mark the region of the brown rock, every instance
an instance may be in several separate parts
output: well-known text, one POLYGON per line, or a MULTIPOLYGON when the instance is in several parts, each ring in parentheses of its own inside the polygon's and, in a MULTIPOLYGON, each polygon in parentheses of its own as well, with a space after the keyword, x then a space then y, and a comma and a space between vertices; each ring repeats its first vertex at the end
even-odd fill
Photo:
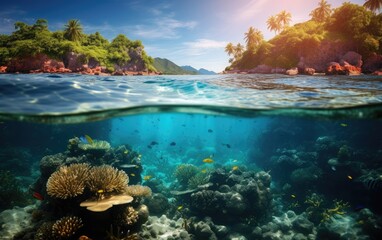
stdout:
POLYGON ((314 75, 315 73, 315 69, 313 68, 304 68, 304 71, 303 72, 308 75, 314 75))
POLYGON ((346 75, 360 75, 361 73, 361 68, 359 67, 354 66, 348 63, 349 62, 344 62, 344 63, 343 67, 342 67, 345 72, 346 75))
POLYGON ((286 72, 287 75, 297 75, 298 73, 298 68, 296 67, 294 68, 288 69, 286 72))
POLYGON ((362 71, 366 73, 372 73, 381 69, 382 69, 382 55, 377 55, 379 54, 374 53, 366 59, 362 67, 362 71))
POLYGON ((260 65, 259 65, 255 68, 248 71, 248 73, 255 73, 270 74, 272 70, 273 69, 269 66, 264 64, 260 65))
POLYGON ((38 55, 24 57, 20 58, 15 58, 10 61, 7 66, 7 72, 16 73, 14 72, 28 73, 37 70, 43 69, 45 62, 49 60, 49 59, 46 55, 42 54, 36 54, 38 55))
POLYGON ((376 71, 375 71, 371 74, 373 75, 382 76, 382 70, 378 70, 376 71))
POLYGON ((342 66, 337 62, 332 62, 330 63, 329 63, 327 68, 325 72, 328 75, 344 75, 346 74, 342 66))
POLYGON ((0 66, 0 73, 6 73, 7 67, 8 66, 0 66))
POLYGON ((349 64, 358 68, 361 68, 362 64, 363 64, 362 57, 361 55, 353 51, 349 51, 343 56, 340 62, 341 62, 341 65, 347 65, 342 63, 345 62, 349 64))

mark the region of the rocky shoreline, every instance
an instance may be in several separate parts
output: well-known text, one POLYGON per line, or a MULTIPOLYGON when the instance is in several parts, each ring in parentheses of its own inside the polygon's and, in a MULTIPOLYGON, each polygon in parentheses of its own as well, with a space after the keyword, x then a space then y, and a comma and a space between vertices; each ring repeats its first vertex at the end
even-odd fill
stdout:
POLYGON ((306 62, 304 58, 302 57, 296 67, 288 69, 277 67, 272 67, 268 65, 264 64, 259 65, 252 69, 248 69, 244 70, 240 69, 234 69, 227 71, 221 72, 224 74, 278 74, 295 75, 299 74, 310 75, 352 75, 370 74, 375 75, 382 76, 382 55, 378 55, 376 54, 372 55, 363 62, 361 54, 351 51, 350 51, 341 57, 340 57, 338 62, 334 61, 324 64, 327 67, 310 66, 310 64, 306 62))
POLYGON ((83 55, 69 52, 62 61, 49 58, 47 55, 41 54, 21 58, 13 59, 9 62, 7 66, 0 66, 0 73, 29 73, 33 74, 40 73, 51 73, 62 74, 73 73, 89 75, 96 75, 105 76, 114 75, 118 76, 161 75, 161 72, 150 72, 139 64, 126 66, 122 66, 114 65, 114 71, 109 70, 98 62, 91 58, 87 64, 83 64, 83 55))

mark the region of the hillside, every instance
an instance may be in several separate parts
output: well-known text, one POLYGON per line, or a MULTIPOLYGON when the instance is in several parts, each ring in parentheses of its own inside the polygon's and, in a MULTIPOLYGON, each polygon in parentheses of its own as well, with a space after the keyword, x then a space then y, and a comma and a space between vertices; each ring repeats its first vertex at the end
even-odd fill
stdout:
POLYGON ((167 59, 159 58, 154 58, 153 66, 154 66, 156 70, 162 72, 163 74, 174 75, 185 75, 196 74, 196 73, 189 71, 183 69, 171 61, 167 59))
POLYGON ((207 70, 208 69, 201 68, 198 70, 194 68, 191 66, 181 66, 181 68, 187 71, 194 72, 195 74, 202 75, 212 75, 216 74, 215 72, 207 70))

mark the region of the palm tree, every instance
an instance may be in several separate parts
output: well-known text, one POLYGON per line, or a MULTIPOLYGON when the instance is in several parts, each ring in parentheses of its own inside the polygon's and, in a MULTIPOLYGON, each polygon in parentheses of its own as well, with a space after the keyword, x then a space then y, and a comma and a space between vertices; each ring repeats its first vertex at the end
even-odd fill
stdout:
POLYGON ((278 23, 277 18, 276 16, 272 16, 268 18, 267 22, 267 26, 270 31, 275 31, 275 35, 281 30, 281 26, 279 22, 278 23))
POLYGON ((238 43, 234 48, 234 57, 236 60, 240 58, 241 58, 242 55, 244 51, 244 46, 242 44, 238 43))
POLYGON ((235 50, 235 49, 232 43, 230 42, 226 45, 225 49, 225 53, 226 51, 229 56, 233 54, 235 50))
POLYGON ((332 11, 330 3, 329 5, 326 0, 321 0, 318 5, 320 5, 310 13, 310 15, 312 18, 312 20, 319 22, 323 22, 330 17, 332 11))
POLYGON ((245 32, 245 39, 247 46, 247 50, 254 51, 256 47, 257 46, 262 42, 263 38, 263 36, 260 30, 256 29, 252 27, 251 26, 246 34, 245 32))
POLYGON ((73 20, 69 20, 68 22, 65 26, 64 35, 68 40, 75 41, 79 41, 81 40, 83 35, 82 31, 82 27, 79 22, 79 20, 77 20, 71 19, 73 20))
POLYGON ((380 9, 381 9, 382 5, 382 0, 366 0, 363 6, 374 12, 375 12, 380 9))
POLYGON ((282 28, 284 28, 288 26, 291 21, 291 13, 289 13, 284 10, 282 11, 278 14, 276 16, 277 20, 280 25, 282 25, 282 28))

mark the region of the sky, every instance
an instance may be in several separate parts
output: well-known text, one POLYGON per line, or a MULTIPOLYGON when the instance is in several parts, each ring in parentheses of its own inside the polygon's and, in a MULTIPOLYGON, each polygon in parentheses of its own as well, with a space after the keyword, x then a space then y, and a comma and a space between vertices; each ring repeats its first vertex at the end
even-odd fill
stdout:
MULTIPOLYGON (((58 1, 28 0, 2 0, 0 14, 0 34, 11 34, 14 30, 14 22, 21 21, 33 25, 37 19, 47 19, 50 31, 63 30, 68 20, 73 19, 79 20, 86 34, 99 32, 110 41, 119 34, 125 34, 129 39, 142 41, 148 54, 153 57, 166 58, 181 66, 189 65, 197 69, 204 68, 220 73, 228 64, 229 58, 224 49, 228 42, 245 44, 244 34, 251 26, 261 30, 266 40, 273 38, 274 33, 269 31, 266 24, 267 19, 283 10, 292 13, 292 24, 310 19, 309 13, 318 5, 319 0, 167 0, 75 0, 58 1)), ((326 0, 334 8, 341 6, 344 0, 326 0)), ((349 2, 362 5, 366 0, 350 0, 349 2)))

